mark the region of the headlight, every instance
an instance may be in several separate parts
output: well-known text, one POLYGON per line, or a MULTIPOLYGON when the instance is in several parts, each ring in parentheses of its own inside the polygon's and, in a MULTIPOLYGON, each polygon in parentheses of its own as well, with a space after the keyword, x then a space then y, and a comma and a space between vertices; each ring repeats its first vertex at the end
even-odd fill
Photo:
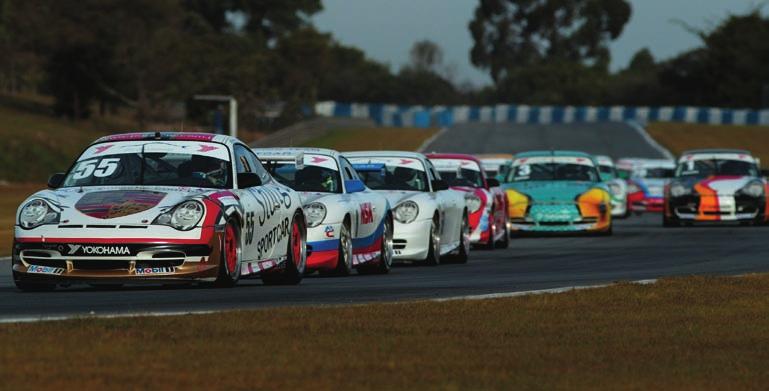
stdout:
POLYGON ((679 183, 674 183, 670 185, 670 195, 673 197, 680 197, 686 195, 690 193, 690 190, 681 184, 679 183))
POLYGON ((627 193, 630 194, 636 193, 642 191, 639 186, 632 182, 628 182, 627 189, 627 193))
POLYGON ((615 183, 610 183, 608 186, 611 193, 616 197, 620 197, 623 195, 622 188, 621 186, 615 183))
POLYGON ((19 225, 25 229, 31 229, 44 224, 54 224, 59 222, 59 213, 52 210, 48 203, 41 199, 35 199, 25 204, 22 208, 19 215, 19 225))
POLYGON ((473 194, 466 197, 466 204, 469 213, 474 213, 478 211, 481 207, 482 202, 480 198, 476 195, 473 194))
POLYGON ((742 188, 740 192, 751 197, 757 198, 763 196, 764 192, 764 187, 763 183, 756 181, 752 181, 742 188))
POLYGON ((406 224, 413 222, 416 218, 419 212, 419 208, 416 202, 410 201, 406 201, 398 205, 394 210, 394 219, 399 222, 406 224))
POLYGON ((311 228, 317 226, 322 223, 326 216, 326 208, 323 204, 319 203, 312 203, 303 207, 305 215, 307 222, 307 226, 311 228))
POLYGON ((199 201, 186 201, 174 207, 170 212, 164 213, 157 217, 152 224, 166 225, 182 231, 186 231, 195 227, 199 222, 203 216, 204 212, 204 207, 199 201))

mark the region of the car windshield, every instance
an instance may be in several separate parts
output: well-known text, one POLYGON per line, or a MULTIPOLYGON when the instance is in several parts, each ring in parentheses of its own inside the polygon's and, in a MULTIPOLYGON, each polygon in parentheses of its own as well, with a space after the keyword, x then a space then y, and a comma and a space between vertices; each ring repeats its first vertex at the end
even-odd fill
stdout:
POLYGON ((351 162, 361 178, 368 187, 374 190, 395 190, 428 192, 430 189, 424 166, 420 160, 407 158, 403 158, 377 157, 378 158, 348 158, 351 162))
POLYGON ((231 172, 228 149, 221 144, 180 141, 149 142, 126 142, 108 143, 95 145, 86 150, 65 176, 63 187, 132 185, 149 186, 175 186, 213 188, 231 188, 231 172))
POLYGON ((655 179, 665 179, 672 178, 675 173, 675 169, 669 168, 653 167, 655 168, 645 168, 641 170, 638 176, 642 178, 655 179))
POLYGON ((304 165, 298 170, 295 162, 264 162, 267 169, 277 181, 297 191, 308 192, 333 193, 341 193, 342 191, 340 176, 338 171, 331 168, 312 165, 304 165))
POLYGON ((481 188, 484 187, 482 177, 480 171, 477 171, 469 169, 461 169, 448 171, 439 170, 441 178, 450 186, 481 188))
POLYGON ((435 157, 430 159, 443 180, 451 187, 463 187, 484 188, 484 183, 480 164, 474 160, 458 158, 447 158, 435 157))
POLYGON ((614 167, 610 165, 599 165, 599 170, 601 174, 605 174, 613 178, 617 178, 617 174, 614 167))
POLYGON ((759 172, 758 167, 754 163, 747 161, 728 159, 705 159, 701 160, 691 160, 680 163, 676 170, 676 177, 705 177, 714 175, 735 176, 751 176, 755 177, 759 176, 759 172))
POLYGON ((509 177, 511 182, 536 181, 587 181, 594 182, 598 180, 599 176, 597 171, 594 166, 590 165, 559 162, 541 162, 537 163, 514 165, 509 177))

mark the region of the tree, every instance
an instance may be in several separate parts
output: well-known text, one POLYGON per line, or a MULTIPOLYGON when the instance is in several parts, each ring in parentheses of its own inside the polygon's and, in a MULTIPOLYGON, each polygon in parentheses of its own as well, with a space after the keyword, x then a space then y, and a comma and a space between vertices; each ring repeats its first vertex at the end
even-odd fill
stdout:
POLYGON ((540 66, 544 63, 552 61, 591 65, 605 69, 609 62, 608 42, 620 36, 631 15, 631 5, 625 0, 481 0, 469 28, 475 43, 470 52, 471 60, 475 66, 488 70, 493 80, 498 83, 515 69, 540 66))
POLYGON ((416 70, 429 71, 437 72, 437 68, 442 65, 443 59, 443 50, 435 43, 429 40, 423 40, 421 41, 415 42, 410 51, 411 67, 416 70))

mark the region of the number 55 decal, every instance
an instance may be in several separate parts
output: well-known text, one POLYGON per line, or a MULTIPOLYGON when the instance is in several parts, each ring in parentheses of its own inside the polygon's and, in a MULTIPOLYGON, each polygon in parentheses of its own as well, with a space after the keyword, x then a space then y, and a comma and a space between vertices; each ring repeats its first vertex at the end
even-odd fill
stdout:
POLYGON ((73 179, 78 180, 86 178, 92 175, 96 177, 107 177, 113 175, 117 169, 120 158, 104 158, 100 160, 98 159, 87 160, 80 163, 73 173, 73 179))

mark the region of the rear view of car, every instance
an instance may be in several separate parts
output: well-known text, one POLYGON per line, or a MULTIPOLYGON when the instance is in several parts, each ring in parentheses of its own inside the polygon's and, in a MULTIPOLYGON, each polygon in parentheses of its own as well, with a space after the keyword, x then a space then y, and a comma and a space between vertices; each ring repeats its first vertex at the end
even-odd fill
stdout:
POLYGON ((627 194, 628 206, 633 213, 640 214, 647 212, 659 213, 663 211, 664 195, 664 189, 674 174, 675 168, 675 161, 664 159, 644 159, 636 162, 630 177, 627 182, 627 194))
POLYGON ((696 222, 739 222, 757 224, 765 222, 767 214, 767 182, 761 175, 758 161, 748 151, 738 150, 698 150, 685 152, 678 161, 674 179, 666 189, 663 225, 667 227, 696 222))

